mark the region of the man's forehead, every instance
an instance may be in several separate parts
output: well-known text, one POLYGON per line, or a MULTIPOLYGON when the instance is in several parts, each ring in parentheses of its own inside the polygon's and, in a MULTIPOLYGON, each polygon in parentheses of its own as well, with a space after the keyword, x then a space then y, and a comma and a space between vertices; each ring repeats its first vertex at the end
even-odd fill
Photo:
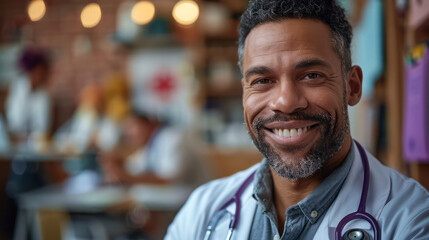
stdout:
POLYGON ((245 45, 251 44, 255 45, 253 47, 264 44, 268 41, 270 42, 274 41, 292 44, 296 44, 301 41, 308 42, 320 43, 320 41, 326 41, 330 43, 332 34, 328 25, 316 19, 283 19, 285 20, 264 23, 257 26, 250 32, 245 41, 245 45))
POLYGON ((335 55, 332 46, 332 40, 330 28, 324 23, 320 21, 311 19, 287 19, 282 21, 265 23, 256 27, 251 31, 246 40, 243 63, 247 62, 251 58, 269 56, 273 54, 283 53, 287 53, 292 51, 317 55, 324 58, 335 55))

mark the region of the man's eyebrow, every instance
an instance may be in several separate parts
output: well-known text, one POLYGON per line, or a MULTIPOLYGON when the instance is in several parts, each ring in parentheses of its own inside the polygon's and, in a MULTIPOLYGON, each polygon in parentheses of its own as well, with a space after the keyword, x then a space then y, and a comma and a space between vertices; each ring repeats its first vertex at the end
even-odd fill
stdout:
POLYGON ((267 67, 263 66, 255 66, 250 68, 245 72, 244 77, 246 80, 249 76, 254 75, 260 75, 269 73, 273 73, 273 70, 267 67))
POLYGON ((327 62, 320 59, 315 58, 313 59, 307 59, 299 62, 295 65, 295 69, 306 68, 316 66, 320 66, 328 68, 332 68, 331 67, 327 62))

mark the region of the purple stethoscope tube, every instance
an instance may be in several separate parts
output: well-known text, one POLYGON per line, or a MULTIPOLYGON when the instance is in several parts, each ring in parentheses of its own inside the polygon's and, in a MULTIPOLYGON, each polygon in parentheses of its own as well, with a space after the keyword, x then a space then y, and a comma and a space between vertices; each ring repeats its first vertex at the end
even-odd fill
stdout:
POLYGON ((366 212, 366 204, 369 186, 370 176, 369 164, 366 152, 360 144, 356 140, 355 142, 360 153, 364 170, 364 179, 362 191, 359 206, 357 211, 350 214, 344 217, 339 223, 336 228, 335 239, 338 240, 342 239, 342 231, 346 224, 354 220, 361 219, 367 221, 371 226, 374 232, 374 240, 378 240, 381 239, 381 231, 378 224, 377 220, 373 216, 366 212))
MULTIPOLYGON (((341 220, 336 228, 335 237, 336 240, 342 239, 342 232, 346 224, 354 220, 361 219, 367 221, 371 225, 374 232, 375 240, 381 239, 381 232, 378 224, 376 220, 373 216, 366 212, 366 202, 368 193, 370 176, 369 165, 368 158, 366 153, 362 146, 356 141, 354 141, 356 144, 360 154, 364 170, 364 179, 360 202, 359 205, 358 210, 346 216, 341 220)), ((209 240, 212 232, 213 232, 218 222, 224 214, 230 215, 230 219, 229 230, 227 236, 227 240, 231 239, 233 231, 235 230, 240 218, 241 196, 244 191, 253 180, 255 173, 254 171, 243 183, 231 199, 229 200, 217 211, 215 215, 209 223, 204 239, 205 240, 209 240), (229 205, 235 203, 235 215, 226 210, 229 205)), ((359 230, 355 229, 355 231, 359 231, 361 232, 364 230, 359 230)))
POLYGON ((253 181, 255 173, 254 171, 243 183, 231 199, 224 204, 217 212, 208 225, 204 240, 209 240, 210 238, 211 233, 213 232, 215 227, 220 219, 225 213, 230 215, 230 221, 228 233, 226 239, 229 240, 232 238, 232 234, 234 230, 235 230, 240 218, 240 213, 241 203, 240 199, 242 194, 249 184, 253 181), (235 203, 235 214, 232 214, 225 209, 232 203, 235 203))

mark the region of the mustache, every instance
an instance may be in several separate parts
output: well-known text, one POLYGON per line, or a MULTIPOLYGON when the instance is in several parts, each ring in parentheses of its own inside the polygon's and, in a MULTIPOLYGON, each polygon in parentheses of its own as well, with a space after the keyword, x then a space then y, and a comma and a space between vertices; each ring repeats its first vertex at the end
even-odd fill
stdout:
POLYGON ((279 113, 275 113, 269 117, 256 119, 253 124, 254 129, 258 131, 260 131, 266 124, 277 121, 287 121, 298 120, 313 121, 321 123, 319 124, 332 125, 334 122, 334 118, 328 114, 323 114, 321 113, 317 114, 313 114, 301 112, 298 112, 290 114, 279 113))

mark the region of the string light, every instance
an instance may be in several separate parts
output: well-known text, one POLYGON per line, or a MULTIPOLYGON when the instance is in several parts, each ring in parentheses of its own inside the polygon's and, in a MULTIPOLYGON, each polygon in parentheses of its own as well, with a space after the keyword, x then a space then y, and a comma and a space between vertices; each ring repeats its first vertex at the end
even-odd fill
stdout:
POLYGON ((38 21, 43 18, 46 12, 46 6, 43 0, 33 0, 28 6, 27 12, 31 21, 38 21))
POLYGON ((153 3, 148 1, 141 1, 136 3, 132 9, 131 13, 131 17, 134 22, 140 25, 143 25, 148 23, 154 18, 155 12, 155 7, 153 3))
POLYGON ((84 7, 81 13, 81 19, 82 25, 86 28, 91 28, 96 26, 100 22, 102 14, 101 13, 101 9, 98 3, 90 3, 84 7))
POLYGON ((184 25, 188 25, 192 24, 198 19, 199 15, 199 8, 196 2, 189 0, 184 0, 177 2, 174 7, 172 13, 174 19, 180 24, 184 25))

